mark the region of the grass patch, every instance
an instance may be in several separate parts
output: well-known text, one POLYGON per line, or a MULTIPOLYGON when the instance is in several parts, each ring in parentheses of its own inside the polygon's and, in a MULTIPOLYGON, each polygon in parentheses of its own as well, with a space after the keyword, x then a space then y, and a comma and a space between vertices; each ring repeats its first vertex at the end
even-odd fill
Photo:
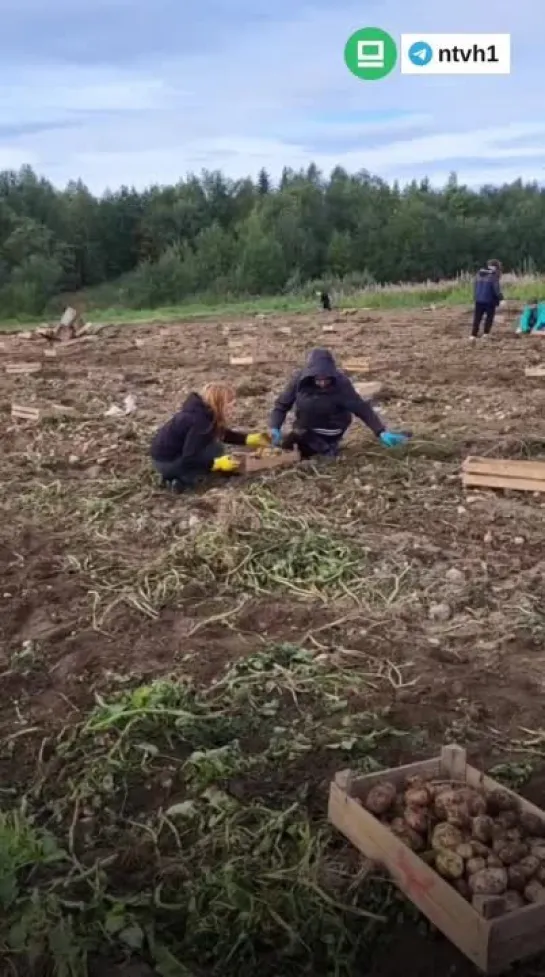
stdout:
MULTIPOLYGON (((228 316, 285 313, 316 312, 316 298, 298 294, 267 297, 236 298, 223 300, 205 296, 175 305, 151 309, 132 309, 115 306, 105 307, 93 303, 92 293, 86 297, 82 292, 82 299, 86 301, 87 314, 93 322, 119 324, 166 322, 228 316)), ((349 308, 378 310, 387 309, 420 308, 431 304, 456 305, 472 303, 473 297, 472 276, 466 276, 450 281, 377 285, 334 297, 335 307, 341 309, 349 308)), ((531 300, 543 285, 543 277, 531 275, 505 275, 503 281, 506 297, 511 300, 526 301, 531 300)), ((7 331, 20 329, 22 320, 10 319, 0 323, 0 330, 7 331)), ((43 317, 34 320, 30 317, 23 320, 30 325, 43 321, 43 317)))
POLYGON ((65 977, 85 977, 91 958, 117 960, 134 956, 156 965, 158 974, 194 976, 204 973, 238 977, 243 968, 259 968, 264 975, 355 975, 366 962, 370 946, 391 898, 389 886, 360 877, 356 855, 333 835, 325 819, 327 782, 333 770, 350 764, 363 770, 378 769, 377 746, 394 743, 400 735, 371 706, 378 676, 335 666, 292 645, 268 649, 230 668, 220 680, 202 691, 174 679, 136 688, 99 703, 79 726, 42 745, 36 779, 28 784, 17 809, 3 811, 0 818, 0 857, 2 861, 0 940, 16 969, 37 965, 65 977))

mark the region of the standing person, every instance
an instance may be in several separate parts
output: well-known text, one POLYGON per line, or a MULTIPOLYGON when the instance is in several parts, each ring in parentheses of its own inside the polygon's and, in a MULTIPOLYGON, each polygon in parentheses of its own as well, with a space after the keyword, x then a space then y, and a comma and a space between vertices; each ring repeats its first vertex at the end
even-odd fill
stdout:
POLYGON ((270 437, 266 434, 237 432, 227 426, 228 417, 235 403, 235 391, 227 384, 209 383, 198 393, 190 393, 179 411, 157 431, 152 441, 150 452, 154 467, 163 480, 163 484, 178 492, 195 487, 209 472, 234 473, 239 469, 238 461, 226 453, 224 444, 241 445, 257 448, 270 444, 270 437))
POLYGON ((277 399, 270 417, 272 443, 287 450, 297 447, 302 457, 307 459, 316 455, 336 457, 339 451, 340 443, 354 416, 359 418, 385 446, 392 447, 406 442, 409 436, 390 432, 368 402, 358 394, 348 376, 338 368, 331 352, 326 349, 315 349, 310 353, 306 367, 298 371, 277 399), (296 409, 292 433, 283 438, 281 431, 285 419, 292 408, 296 409))
POLYGON ((497 308, 504 299, 500 289, 501 265, 497 259, 490 259, 485 267, 480 268, 474 282, 474 312, 471 336, 472 343, 479 337, 480 324, 484 318, 484 325, 483 338, 489 338, 497 308))
POLYGON ((326 290, 322 290, 319 294, 320 301, 323 311, 331 311, 332 308, 331 303, 330 295, 326 290))

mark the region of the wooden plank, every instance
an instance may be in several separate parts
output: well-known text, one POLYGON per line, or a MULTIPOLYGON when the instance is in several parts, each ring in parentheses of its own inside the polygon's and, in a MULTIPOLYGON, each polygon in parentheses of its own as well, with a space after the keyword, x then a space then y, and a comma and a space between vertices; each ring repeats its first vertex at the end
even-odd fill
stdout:
POLYGON ((462 463, 462 472, 481 475, 502 476, 541 480, 545 479, 545 462, 541 461, 487 458, 468 456, 462 463))
POLYGON ((526 367, 525 370, 525 376, 531 378, 541 378, 545 377, 545 365, 540 366, 526 367))
POLYGON ((370 362, 368 358, 351 358, 353 359, 348 359, 342 363, 342 368, 345 372, 352 373, 364 373, 369 371, 370 367, 370 362))
POLYGON ((7 374, 18 375, 34 374, 40 372, 42 368, 41 362, 21 362, 17 363, 9 363, 5 365, 5 370, 7 374))
POLYGON ((240 357, 230 357, 229 362, 231 366, 248 366, 254 364, 254 356, 242 356, 240 357))
POLYGON ((378 397, 384 391, 384 386, 381 382, 375 381, 363 381, 365 382, 355 383, 354 386, 358 394, 365 399, 370 399, 378 397))
POLYGON ((489 949, 487 973, 492 974, 503 974, 511 964, 524 958, 532 956, 545 949, 545 905, 541 904, 527 906, 492 921, 489 942, 489 949))
POLYGON ((247 474, 252 474, 277 468, 296 464, 301 460, 298 452, 294 451, 292 452, 279 452, 278 454, 258 455, 247 455, 241 456, 243 459, 242 470, 247 474))
POLYGON ((487 966, 489 923, 474 910, 472 906, 384 825, 363 808, 360 803, 349 795, 333 782, 330 788, 328 815, 331 822, 368 858, 386 867, 398 886, 438 929, 442 932, 475 964, 483 970, 487 966))
POLYGON ((52 359, 57 357, 57 352, 55 348, 49 348, 51 349, 46 349, 43 354, 45 358, 52 359))
POLYGON ((536 479, 509 478, 504 476, 495 476, 481 475, 469 473, 462 473, 462 483, 464 487, 505 489, 514 491, 545 492, 545 481, 541 482, 536 479))
POLYGON ((466 750, 456 745, 447 745, 442 748, 441 753, 441 767, 447 777, 454 781, 461 781, 466 782, 467 778, 467 755, 466 750))
POLYGON ((322 332, 325 333, 329 333, 331 334, 336 332, 337 331, 335 326, 331 324, 327 324, 322 327, 322 332))
POLYGON ((34 422, 34 423, 39 421, 41 417, 40 409, 15 403, 11 405, 11 416, 15 419, 34 422))
POLYGON ((289 336, 293 335, 292 334, 292 330, 290 326, 282 326, 278 328, 278 333, 282 335, 289 336))

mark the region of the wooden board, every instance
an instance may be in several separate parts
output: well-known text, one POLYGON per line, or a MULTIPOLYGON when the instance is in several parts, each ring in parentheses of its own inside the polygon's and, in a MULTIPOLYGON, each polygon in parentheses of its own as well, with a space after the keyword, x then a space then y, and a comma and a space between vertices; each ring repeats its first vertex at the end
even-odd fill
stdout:
POLYGON ((41 414, 39 409, 24 405, 16 404, 15 403, 11 405, 11 414, 12 418, 20 420, 29 421, 36 423, 40 420, 41 414))
POLYGON ((253 365, 255 361, 253 356, 242 356, 238 357, 230 357, 229 362, 231 366, 246 366, 253 365))
POLYGON ((247 474, 252 474, 277 468, 293 465, 300 461, 300 457, 297 451, 290 452, 287 451, 274 454, 255 455, 248 454, 240 457, 242 458, 241 470, 247 474))
POLYGON ((345 372, 352 373, 365 373, 369 371, 370 367, 370 362, 368 358, 353 358, 345 360, 341 365, 341 367, 345 372))
MULTIPOLYGON (((330 786, 329 819, 368 859, 386 868, 401 889, 430 921, 485 974, 501 974, 513 963, 545 950, 545 905, 531 905, 496 918, 488 919, 482 915, 427 864, 369 812, 361 805, 373 785, 387 779, 399 787, 408 776, 423 775, 466 783, 471 786, 492 790, 501 787, 498 783, 467 763, 465 750, 455 746, 443 747, 440 756, 425 761, 363 777, 354 777, 348 770, 338 774, 330 786)), ((539 816, 545 826, 545 813, 511 791, 506 791, 517 799, 522 808, 539 816)))
POLYGON ((470 456, 463 461, 461 473, 462 482, 465 487, 475 487, 509 489, 518 491, 545 492, 545 462, 537 461, 490 459, 470 456))
POLYGON ((525 367, 525 376, 531 378, 541 378, 545 377, 545 365, 538 365, 538 366, 525 367))
POLYGON ((337 331, 335 326, 330 324, 331 325, 324 325, 322 329, 323 334, 324 333, 334 333, 337 331))
POLYGON ((290 326, 282 326, 278 328, 278 333, 282 335, 289 336, 293 335, 292 334, 292 330, 290 326))
POLYGON ((20 362, 18 363, 9 363, 5 365, 5 370, 7 374, 16 375, 31 375, 40 372, 42 368, 42 364, 39 362, 20 362))
POLYGON ((365 399, 371 399, 379 397, 384 389, 384 385, 378 381, 364 381, 354 384, 354 386, 358 394, 365 399))

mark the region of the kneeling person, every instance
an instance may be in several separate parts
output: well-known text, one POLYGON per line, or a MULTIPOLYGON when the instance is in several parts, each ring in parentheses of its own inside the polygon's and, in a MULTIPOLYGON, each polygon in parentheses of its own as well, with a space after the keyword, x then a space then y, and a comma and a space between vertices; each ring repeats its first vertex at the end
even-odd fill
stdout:
POLYGON ((150 452, 154 468, 163 477, 163 482, 180 492, 193 487, 210 472, 235 473, 239 467, 238 461, 226 453, 224 444, 245 445, 256 448, 270 444, 270 438, 267 434, 238 432, 227 427, 228 416, 235 403, 235 392, 229 385, 210 383, 199 393, 194 392, 189 395, 178 412, 157 431, 152 441, 150 452))
POLYGON ((316 349, 311 352, 306 367, 298 372, 277 399, 270 418, 271 437, 274 444, 288 450, 297 447, 303 459, 317 455, 334 457, 339 453, 340 443, 355 415, 387 446, 391 448, 408 440, 406 435, 389 432, 370 404, 359 395, 348 376, 338 368, 331 352, 325 349, 316 349), (293 431, 283 439, 281 431, 286 415, 295 408, 295 419, 293 431))

